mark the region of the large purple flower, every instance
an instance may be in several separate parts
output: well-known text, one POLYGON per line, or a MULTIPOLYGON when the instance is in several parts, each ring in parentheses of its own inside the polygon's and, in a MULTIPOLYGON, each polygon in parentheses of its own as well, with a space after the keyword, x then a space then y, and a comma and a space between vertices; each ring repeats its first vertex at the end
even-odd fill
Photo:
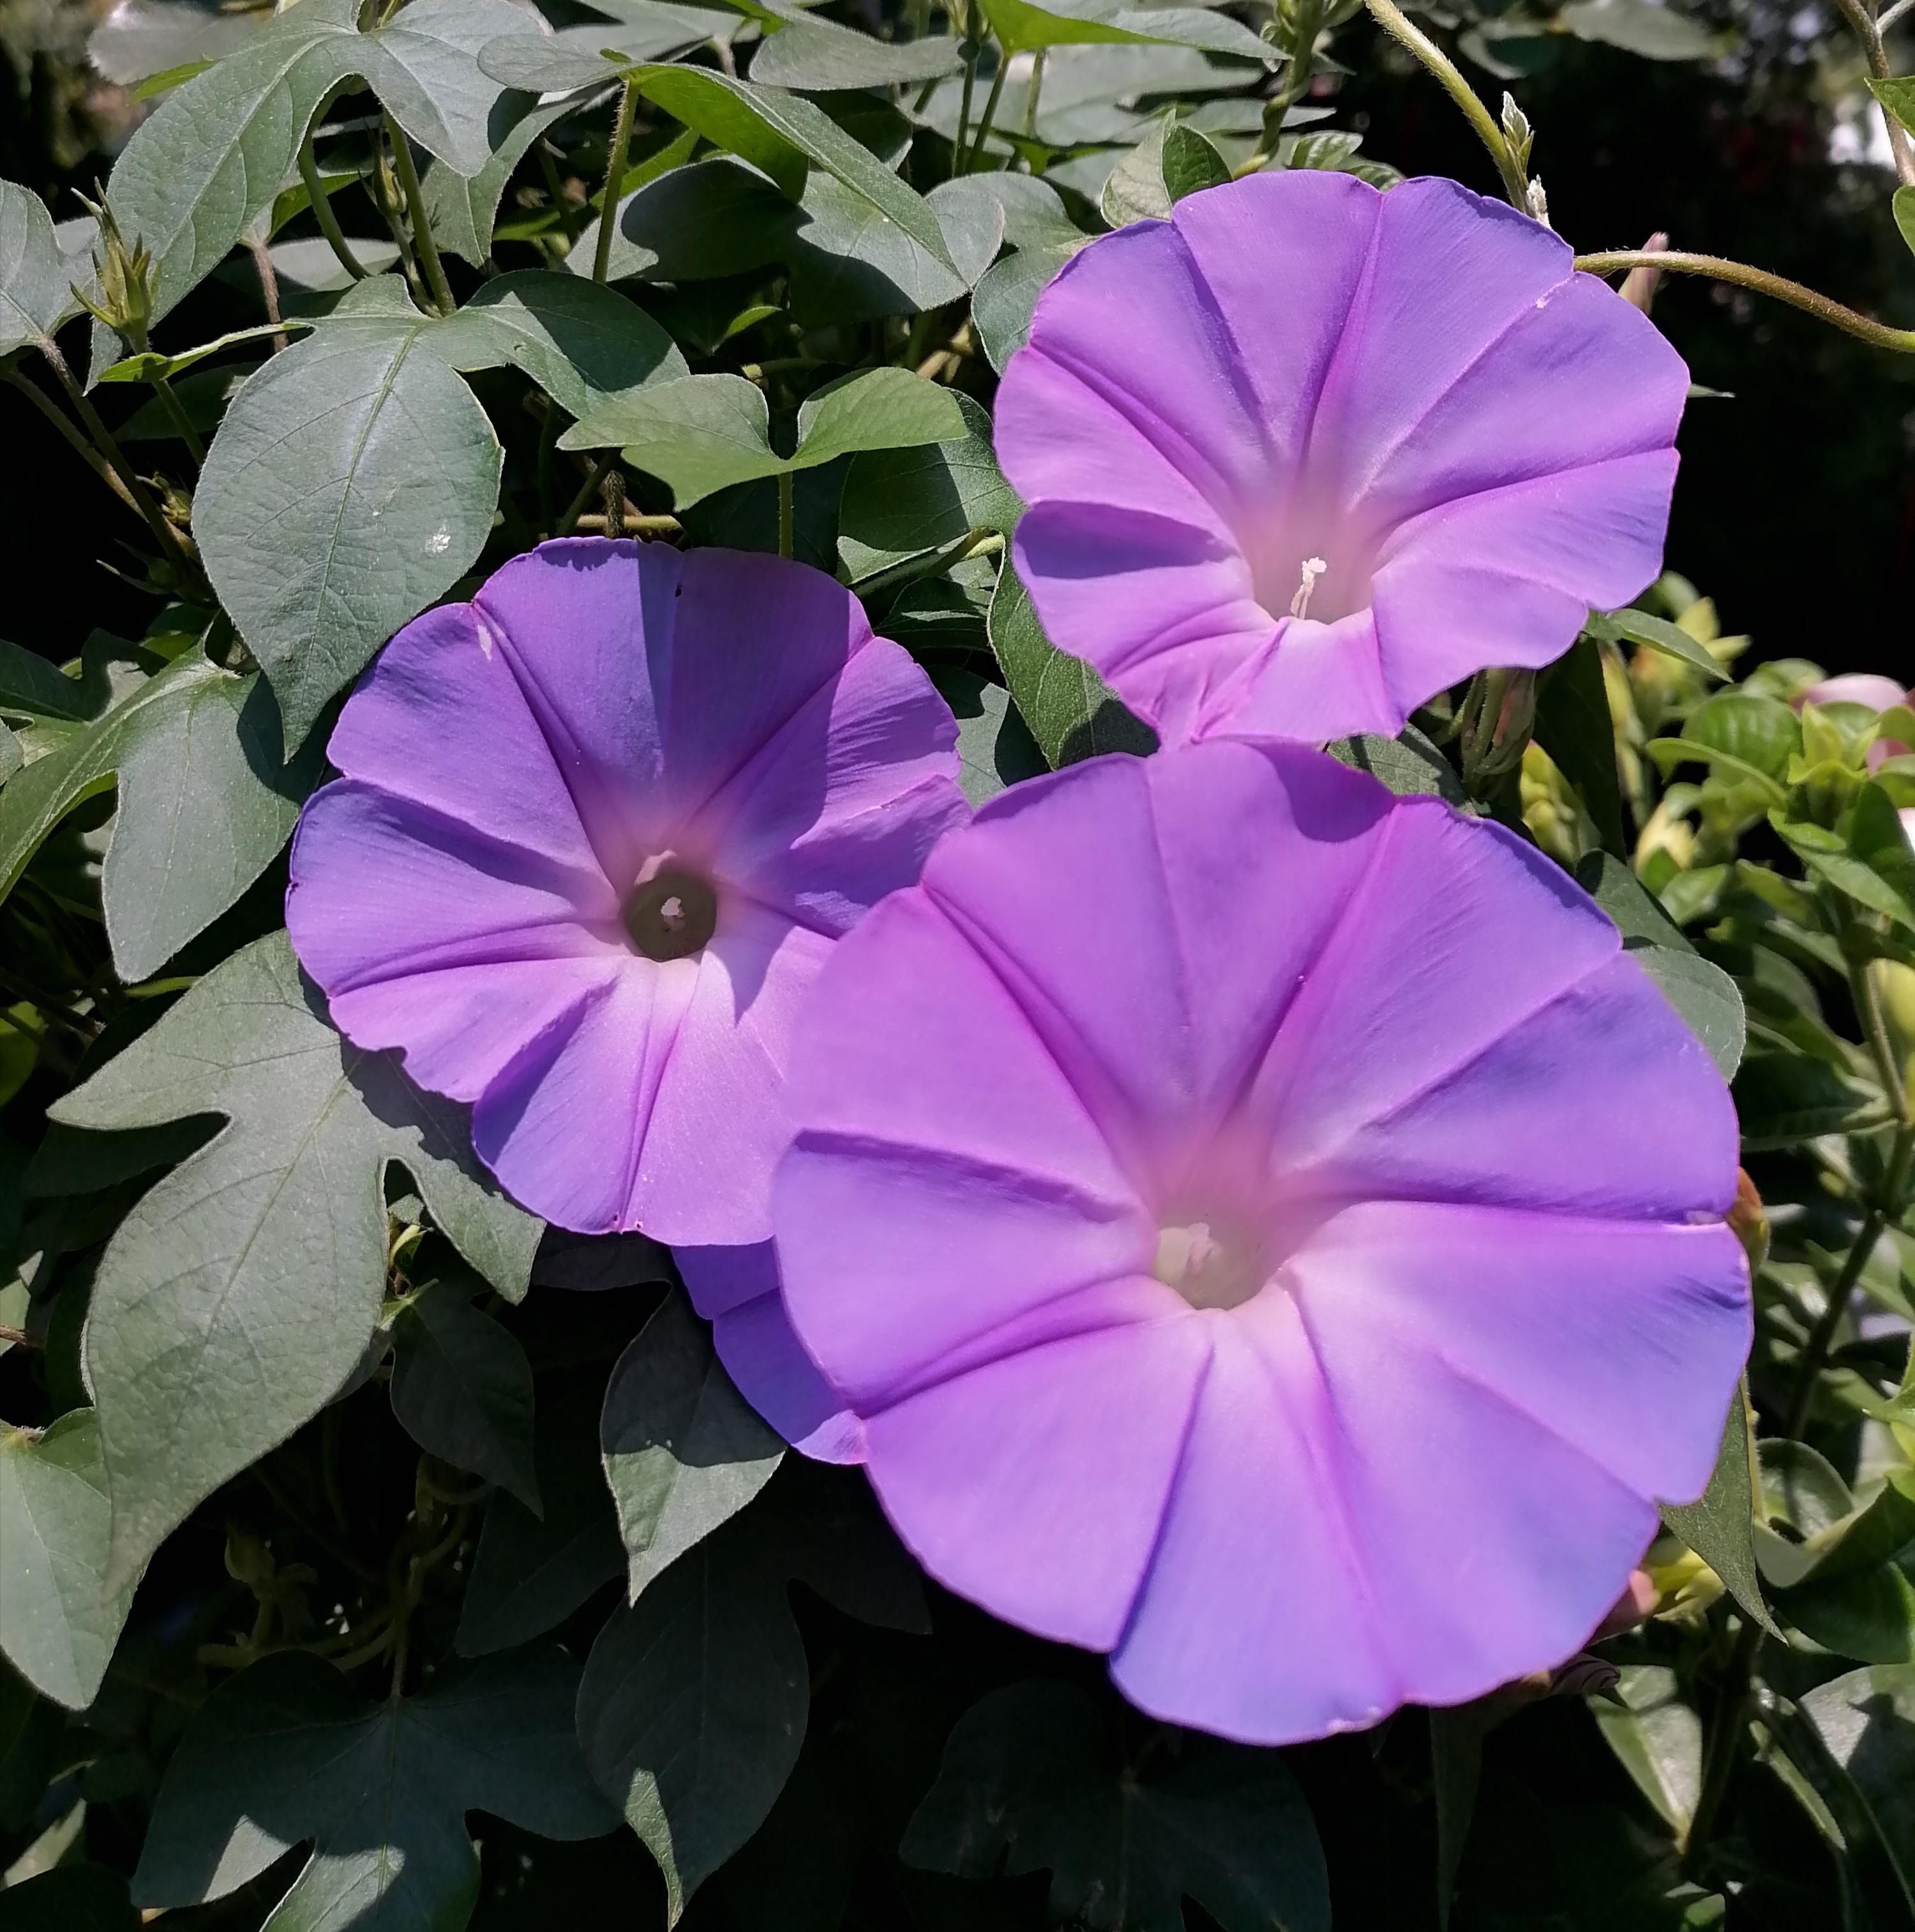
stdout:
POLYGON ((1320 741, 1350 732, 1397 733, 1415 706, 1484 664, 1540 666, 1573 641, 1590 607, 1622 604, 1657 574, 1677 459, 1672 443, 1687 388, 1686 367, 1641 312, 1572 265, 1569 245, 1534 220, 1441 179, 1416 180, 1383 194, 1347 175, 1301 170, 1255 176, 1184 200, 1169 222, 1135 225, 1079 253, 1040 298, 1028 344, 1011 360, 996 404, 997 450, 1007 477, 1030 506, 1016 533, 1017 564, 1052 640, 1089 661, 1170 741, 1222 733, 1320 741))
POLYGON ((472 1104, 475 1148, 515 1198, 559 1226, 591 1233, 637 1227, 668 1243, 754 1241, 767 1235, 769 1175, 787 1133, 781 1089, 797 1008, 837 937, 886 892, 914 879, 931 844, 966 810, 955 784, 955 720, 924 674, 898 646, 873 637, 856 598, 821 572, 769 556, 593 540, 552 542, 506 565, 467 603, 431 610, 397 636, 346 704, 328 750, 343 776, 309 801, 294 846, 286 916, 295 948, 346 1035, 366 1048, 397 1048, 421 1085, 472 1104))
POLYGON ((1598 1625, 1657 1526, 1656 1498, 1691 1499, 1704 1486, 1752 1324, 1743 1251, 1722 1220, 1736 1192, 1737 1125, 1719 1074, 1592 902, 1530 847, 1431 800, 1393 800, 1371 780, 1302 748, 1218 742, 1079 766, 994 800, 836 950, 815 988, 791 1072, 795 1139, 774 1187, 775 1233, 791 1318, 810 1354, 864 1426, 870 1470, 887 1512, 929 1570, 952 1588, 1043 1636, 1112 1652, 1115 1681, 1144 1709, 1237 1738, 1275 1744, 1369 1722, 1404 1700, 1452 1702, 1567 1656, 1598 1625))

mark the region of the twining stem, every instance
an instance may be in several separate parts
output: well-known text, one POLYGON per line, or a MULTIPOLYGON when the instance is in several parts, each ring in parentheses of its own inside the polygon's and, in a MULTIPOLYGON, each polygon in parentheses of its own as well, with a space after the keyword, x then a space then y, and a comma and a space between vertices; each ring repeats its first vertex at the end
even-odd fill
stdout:
POLYGON ((1005 85, 1009 64, 1008 57, 1001 51, 975 135, 962 172, 976 172, 983 158, 984 144, 992 127, 1005 85))
POLYGON ((1379 25, 1427 68, 1455 100, 1494 160, 1511 203, 1526 212, 1529 212, 1528 183, 1523 169, 1497 121, 1450 58, 1390 0, 1365 0, 1366 6, 1379 25))
POLYGON ((603 285, 608 279, 611 249, 616 222, 619 201, 626 168, 638 92, 636 79, 627 80, 617 111, 601 202, 592 280, 603 285))
MULTIPOLYGON (((262 303, 268 322, 277 327, 283 320, 278 280, 268 242, 256 237, 248 244, 261 289, 262 303)), ((282 352, 289 345, 289 337, 282 329, 274 336, 274 352, 282 352)))
POLYGON ((143 514, 140 505, 120 476, 56 406, 37 386, 13 369, 0 370, 0 376, 28 398, 101 481, 136 514, 143 514))
POLYGON ((196 466, 203 466, 205 458, 205 447, 192 425, 190 419, 168 377, 163 374, 155 376, 152 381, 163 409, 186 446, 196 466))
POLYGON ((430 305, 407 230, 398 205, 398 189, 382 134, 376 131, 373 139, 373 196, 397 250, 400 266, 412 295, 421 308, 430 305))
POLYGON ((966 8, 964 34, 961 47, 963 70, 959 115, 952 156, 952 172, 954 175, 963 173, 980 44, 974 37, 973 25, 966 8))
POLYGON ((1878 322, 1803 285, 1750 266, 1725 258, 1683 252, 1630 250, 1602 252, 1575 257, 1577 269, 1602 276, 1642 267, 1701 276, 1734 284, 1792 305, 1873 346, 1899 352, 1915 353, 1915 329, 1899 329, 1878 322))
POLYGON ((355 281, 367 278, 367 271, 358 261, 343 234, 319 176, 310 131, 299 146, 298 169, 308 194, 310 207, 322 234, 340 265, 355 281))
POLYGON ((414 242, 432 296, 442 314, 451 314, 457 306, 430 226, 420 180, 408 138, 388 110, 383 117, 391 146, 394 164, 409 214, 414 242))
POLYGON ((163 550, 169 550, 183 566, 196 573, 196 567, 181 532, 167 520, 142 484, 73 374, 62 353, 50 338, 43 338, 37 346, 61 386, 93 445, 118 476, 123 488, 121 492, 148 526, 163 550))
POLYGON ((1026 139, 1035 139, 1039 99, 1045 74, 1048 49, 1041 47, 1035 51, 1026 87, 1021 121, 1021 132, 1026 139))
POLYGON ((554 528, 553 535, 556 538, 571 536, 619 459, 616 450, 600 458, 554 528))
POLYGON ((778 501, 778 526, 779 554, 783 558, 791 559, 794 553, 794 474, 788 470, 780 472, 777 478, 778 501))
MULTIPOLYGON (((1882 38, 1882 24, 1867 0, 1836 0, 1836 4, 1860 40, 1872 77, 1884 81, 1892 77, 1893 71, 1882 38)), ((1915 184, 1915 147, 1912 148, 1908 134, 1885 102, 1880 104, 1898 176, 1904 185, 1915 184)))

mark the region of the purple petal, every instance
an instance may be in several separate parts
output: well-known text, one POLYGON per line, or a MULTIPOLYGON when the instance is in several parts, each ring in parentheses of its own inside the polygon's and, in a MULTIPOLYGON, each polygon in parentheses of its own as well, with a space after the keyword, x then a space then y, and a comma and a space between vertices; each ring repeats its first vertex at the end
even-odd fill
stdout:
POLYGON ((714 1341, 721 1360, 740 1391, 768 1423, 802 1454, 819 1460, 841 1463, 862 1462, 865 1456, 863 1424, 839 1402, 795 1336, 783 1306, 773 1245, 767 1242, 741 1246, 679 1248, 675 1253, 681 1274, 697 1312, 713 1322, 714 1341))
POLYGON ((1239 1323, 1211 1317, 1212 1357, 1149 1572, 1110 1664, 1113 1682, 1131 1701, 1158 1716, 1254 1744, 1284 1744, 1374 1723, 1404 1699, 1389 1658, 1385 1626, 1393 1607, 1371 1602, 1322 1433, 1323 1386, 1306 1342, 1259 1350, 1239 1323))
POLYGON ((871 1472, 880 1499, 907 1544, 934 1576, 1025 1628, 1053 1640, 1107 1649, 1117 1640, 1152 1549, 1209 1350, 1202 1324, 1176 1319, 1101 1329, 1014 1354, 927 1389, 868 1419, 871 1472))

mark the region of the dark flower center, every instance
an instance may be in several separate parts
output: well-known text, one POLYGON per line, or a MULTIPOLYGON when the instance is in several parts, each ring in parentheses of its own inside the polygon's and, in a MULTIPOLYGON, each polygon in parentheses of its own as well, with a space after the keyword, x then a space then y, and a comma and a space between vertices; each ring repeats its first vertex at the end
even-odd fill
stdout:
POLYGON ((691 956, 701 950, 712 938, 716 924, 718 900, 712 881, 669 856, 656 862, 628 897, 622 909, 622 920, 635 947, 644 957, 661 962, 691 956))

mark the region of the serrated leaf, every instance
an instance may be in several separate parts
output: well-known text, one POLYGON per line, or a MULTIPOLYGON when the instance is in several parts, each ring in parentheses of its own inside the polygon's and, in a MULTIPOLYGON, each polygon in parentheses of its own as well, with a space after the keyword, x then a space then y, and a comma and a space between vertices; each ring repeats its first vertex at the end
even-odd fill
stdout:
POLYGON ((1157 748, 1155 734, 1126 709, 1088 664, 1059 650, 1045 636, 1027 594, 1007 555, 989 608, 989 639, 1009 691, 1035 740, 1053 769, 1112 751, 1145 754, 1157 748))
POLYGON ((762 390, 742 377, 726 374, 691 376, 593 404, 559 441, 566 449, 622 446, 632 464, 667 482, 680 510, 732 484, 812 469, 853 452, 919 445, 964 436, 966 423, 952 392, 901 368, 886 368, 859 372, 812 394, 799 410, 796 453, 782 458, 770 446, 769 410, 762 390))
POLYGON ((544 1512, 541 1518, 508 1493, 489 1502, 454 1643, 460 1655, 479 1657, 522 1643, 555 1628, 604 1585, 625 1574, 626 1560, 616 1516, 600 1461, 598 1396, 589 1390, 568 1397, 538 1418, 535 1471, 544 1512))
POLYGON ((19 774, 0 791, 0 897, 10 890, 42 843, 75 806, 117 784, 119 800, 103 866, 103 898, 115 971, 128 982, 147 977, 239 898, 283 848, 322 763, 316 744, 282 766, 279 718, 271 692, 258 674, 238 675, 210 663, 196 646, 19 774))
POLYGON ((1049 1869, 1053 1915, 1101 1932, 1186 1932, 1183 1898, 1193 1898, 1226 1932, 1327 1932, 1331 1919, 1327 1874, 1308 1805, 1278 1755, 1189 1737, 1164 1774, 1145 1778, 1126 1760, 1105 1716, 1085 1690, 1053 1679, 1013 1684, 988 1694, 960 1720, 946 1746, 937 1781, 914 1814, 900 1850, 907 1864, 977 1880, 1049 1869))
MULTIPOLYGON (((207 276, 273 205, 322 100, 343 80, 363 78, 410 136, 459 172, 478 174, 493 154, 489 123, 503 89, 478 67, 477 50, 491 38, 523 26, 524 15, 508 0, 415 0, 385 24, 360 32, 358 0, 302 0, 266 22, 245 46, 172 92, 134 133, 114 166, 108 198, 123 232, 143 242, 156 259, 156 322, 207 276)), ((110 332, 95 329, 95 366, 112 358, 110 332)))
POLYGON ((532 1370, 523 1349, 511 1334, 474 1304, 482 1285, 456 1277, 431 1282, 409 1301, 393 1324, 394 1365, 389 1394, 394 1415, 418 1444, 441 1460, 506 1489, 537 1514, 541 1507, 534 1456, 534 1396, 532 1370))
POLYGON ((11 182, 0 181, 0 357, 50 338, 75 305, 70 289, 73 269, 61 250, 51 216, 38 196, 11 182))
POLYGON ((632 1605, 619 1610, 601 1632, 587 1662, 577 1706, 580 1735, 592 1772, 661 1866, 673 1924, 693 1892, 758 1828, 784 1785, 803 1741, 809 1700, 809 1670, 787 1596, 790 1580, 802 1580, 850 1615, 904 1630, 928 1628, 914 1568, 881 1522, 862 1476, 790 1457, 752 1507, 684 1555, 632 1605))
POLYGON ((499 1195, 472 1156, 464 1109, 412 1088, 392 1057, 364 1053, 343 1040, 301 976, 283 933, 247 946, 195 985, 152 1028, 48 1111, 66 1126, 110 1130, 150 1126, 208 1112, 225 1117, 223 1130, 142 1197, 114 1234, 100 1262, 89 1306, 85 1348, 113 1508, 109 1588, 125 1580, 202 1498, 316 1414, 355 1368, 378 1322, 386 1279, 385 1174, 393 1162, 403 1167, 444 1232, 493 1286, 511 1299, 523 1294, 540 1226, 499 1195))
POLYGON ((463 1925, 478 1897, 481 1870, 466 1814, 480 1810, 547 1838, 568 1842, 599 1836, 616 1826, 581 1764, 572 1721, 578 1666, 553 1647, 443 1672, 418 1695, 367 1703, 332 1666, 299 1652, 272 1655, 220 1685, 195 1714, 169 1766, 133 1882, 134 1901, 147 1907, 175 1908, 225 1897, 264 1872, 293 1846, 310 1840, 313 1852, 271 1917, 273 1924, 303 1932, 446 1932, 463 1925))
POLYGON ((133 1599, 136 1577, 107 1594, 101 1589, 109 1540, 109 1507, 95 1416, 82 1408, 61 1415, 41 1434, 0 1428, 0 1650, 16 1670, 42 1694, 73 1710, 85 1710, 97 1693, 133 1599))
POLYGON ((628 1597, 634 1603, 669 1566, 744 1508, 763 1487, 778 1466, 785 1445, 739 1393, 718 1358, 708 1326, 697 1318, 684 1295, 673 1294, 656 1310, 615 1366, 606 1395, 600 1431, 605 1475, 615 1503, 629 1563, 628 1597))
POLYGON ((809 166, 822 166, 945 267, 955 272, 936 217, 925 200, 814 104, 800 97, 761 87, 705 69, 646 65, 633 70, 640 88, 654 104, 708 140, 763 170, 793 202, 799 199, 809 166))

